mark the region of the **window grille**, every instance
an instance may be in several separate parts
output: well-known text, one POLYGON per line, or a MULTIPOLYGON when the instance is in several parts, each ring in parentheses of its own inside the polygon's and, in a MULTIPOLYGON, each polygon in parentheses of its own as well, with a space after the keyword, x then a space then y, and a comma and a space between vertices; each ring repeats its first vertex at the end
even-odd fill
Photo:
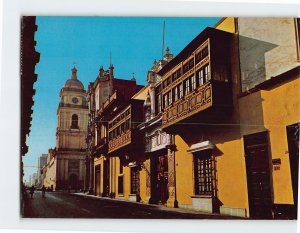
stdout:
POLYGON ((214 196, 215 188, 214 181, 215 183, 214 176, 214 163, 213 158, 211 154, 211 151, 207 150, 194 154, 194 179, 195 191, 195 195, 205 195, 214 196))
POLYGON ((135 168, 131 168, 131 194, 139 194, 139 172, 137 168, 138 167, 133 167, 135 168))

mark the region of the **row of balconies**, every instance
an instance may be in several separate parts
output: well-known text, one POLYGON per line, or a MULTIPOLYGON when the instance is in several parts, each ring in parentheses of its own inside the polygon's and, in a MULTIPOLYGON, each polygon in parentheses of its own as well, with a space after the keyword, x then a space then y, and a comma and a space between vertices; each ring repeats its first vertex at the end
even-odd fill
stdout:
MULTIPOLYGON (((180 131, 185 123, 195 123, 208 122, 216 116, 224 117, 229 116, 227 109, 231 109, 232 105, 232 94, 231 73, 230 39, 232 35, 213 29, 207 29, 196 38, 181 52, 163 68, 157 74, 162 77, 158 85, 160 98, 155 99, 161 101, 160 106, 162 106, 161 113, 162 114, 161 127, 163 131, 169 134, 180 134, 180 131)), ((114 115, 112 120, 108 122, 108 134, 117 128, 117 132, 109 135, 109 140, 98 141, 98 147, 105 148, 103 145, 107 145, 106 149, 108 154, 120 151, 126 152, 130 150, 130 146, 137 143, 143 144, 144 132, 142 129, 149 127, 147 123, 143 122, 145 118, 144 113, 143 105, 141 104, 135 107, 131 106, 129 116, 124 113, 128 108, 114 115), (129 126, 124 127, 119 129, 124 121, 129 119, 129 126), (136 127, 139 123, 139 129, 136 127)), ((103 105, 97 114, 101 114, 107 108, 111 108, 110 105, 117 97, 117 93, 114 93, 103 105)))

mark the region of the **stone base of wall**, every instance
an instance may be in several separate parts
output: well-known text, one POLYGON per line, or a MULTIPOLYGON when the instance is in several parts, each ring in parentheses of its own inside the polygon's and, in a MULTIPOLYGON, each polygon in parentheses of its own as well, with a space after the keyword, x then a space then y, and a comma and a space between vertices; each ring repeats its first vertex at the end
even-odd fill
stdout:
POLYGON ((220 214, 233 216, 242 217, 247 217, 246 211, 247 210, 243 208, 239 208, 227 207, 221 206, 220 209, 220 214))
POLYGON ((213 213, 213 199, 210 197, 202 197, 192 196, 192 208, 195 210, 201 211, 202 212, 213 213))
POLYGON ((133 194, 129 194, 128 200, 134 202, 139 202, 140 200, 138 196, 139 195, 133 194))

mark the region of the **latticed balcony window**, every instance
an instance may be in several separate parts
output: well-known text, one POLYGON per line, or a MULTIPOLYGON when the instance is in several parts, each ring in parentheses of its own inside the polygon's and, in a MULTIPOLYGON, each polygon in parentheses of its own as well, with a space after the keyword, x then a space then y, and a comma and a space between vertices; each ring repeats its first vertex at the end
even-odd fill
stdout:
POLYGON ((185 82, 185 94, 188 94, 190 91, 190 82, 188 78, 185 82))
POLYGON ((214 164, 212 155, 210 150, 206 150, 204 151, 198 152, 194 154, 194 185, 195 195, 206 195, 213 196, 215 192, 215 188, 214 169, 214 164))
POLYGON ((176 86, 173 90, 174 101, 177 101, 178 99, 178 86, 176 86))

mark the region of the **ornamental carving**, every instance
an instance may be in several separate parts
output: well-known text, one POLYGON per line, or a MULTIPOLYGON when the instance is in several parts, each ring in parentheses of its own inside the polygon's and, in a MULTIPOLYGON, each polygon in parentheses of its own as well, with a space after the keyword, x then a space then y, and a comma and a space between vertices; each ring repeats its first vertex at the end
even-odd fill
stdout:
POLYGON ((121 134, 115 138, 109 140, 108 147, 109 153, 113 151, 131 143, 131 130, 129 130, 126 132, 121 134))
POLYGON ((203 110, 212 106, 212 84, 209 82, 205 84, 200 86, 194 91, 185 96, 184 97, 184 98, 179 100, 175 102, 171 105, 167 107, 163 110, 162 119, 162 127, 164 128, 175 123, 180 121, 203 110))

